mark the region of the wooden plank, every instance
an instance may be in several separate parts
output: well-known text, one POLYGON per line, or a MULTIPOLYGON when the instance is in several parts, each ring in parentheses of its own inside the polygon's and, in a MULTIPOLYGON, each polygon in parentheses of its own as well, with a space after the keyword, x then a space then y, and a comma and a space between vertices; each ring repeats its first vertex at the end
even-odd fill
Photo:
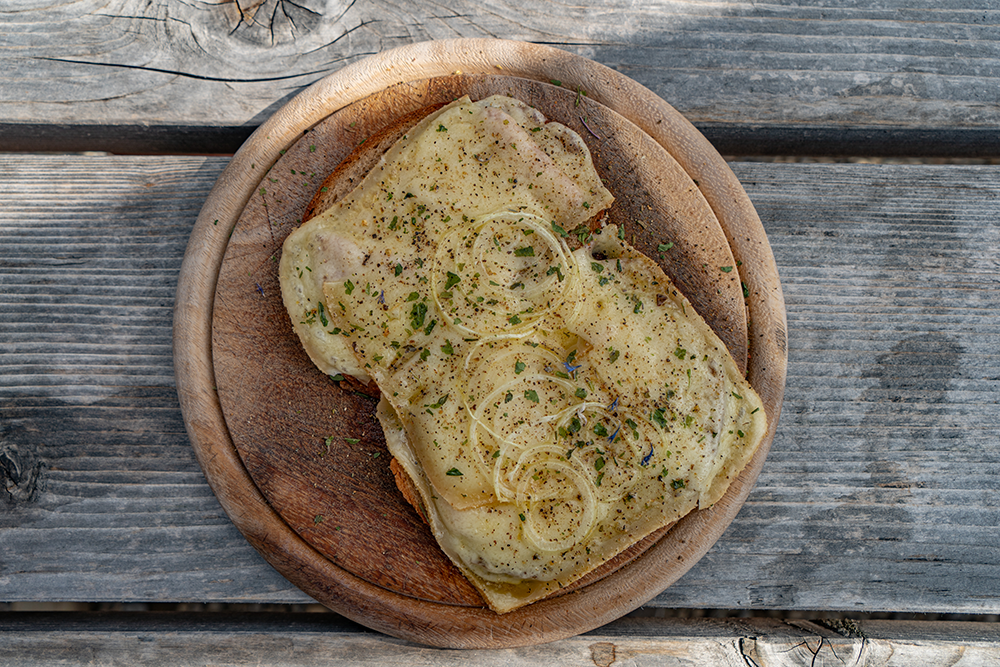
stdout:
MULTIPOLYGON (((1000 510, 997 388, 1000 377, 997 267, 1000 256, 1000 184, 995 167, 733 164, 763 219, 781 271, 789 321, 789 378, 779 431, 755 490, 730 529, 702 561, 652 603, 661 607, 994 613, 1000 612, 1000 510)), ((222 514, 197 468, 177 410, 169 346, 174 283, 194 215, 226 161, 218 158, 165 158, 6 156, 0 162, 6 188, 0 214, 0 476, 0 600, 308 601, 259 559, 222 514)))
POLYGON ((1 149, 144 151, 147 138, 165 150, 226 153, 285 100, 325 74, 372 53, 416 41, 465 37, 498 37, 553 45, 596 60, 632 77, 674 105, 710 134, 724 152, 763 153, 816 150, 841 154, 929 154, 998 155, 1000 27, 997 11, 973 0, 936 3, 883 0, 873 2, 765 3, 749 0, 721 3, 667 0, 650 3, 595 0, 541 7, 515 0, 491 3, 488 9, 467 0, 443 8, 440 3, 418 0, 397 8, 346 0, 241 0, 237 2, 151 4, 133 0, 78 0, 56 6, 26 1, 0 13, 4 36, 0 43, 0 145, 1 149), (218 131, 214 139, 195 140, 206 129, 218 131))
POLYGON ((332 614, 111 614, 0 614, 0 665, 35 666, 72 663, 161 666, 269 664, 323 666, 404 665, 547 666, 555 664, 607 667, 614 665, 716 665, 772 667, 864 664, 874 667, 906 667, 919 664, 995 664, 1000 658, 1000 625, 993 623, 956 622, 859 621, 838 624, 767 619, 677 619, 625 618, 583 635, 539 646, 518 649, 461 651, 432 649, 366 631, 332 614))

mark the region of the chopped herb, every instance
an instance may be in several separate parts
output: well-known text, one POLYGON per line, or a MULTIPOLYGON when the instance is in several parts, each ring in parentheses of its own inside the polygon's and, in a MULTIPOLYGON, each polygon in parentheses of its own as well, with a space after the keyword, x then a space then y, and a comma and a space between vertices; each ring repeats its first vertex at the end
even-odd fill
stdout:
POLYGON ((447 129, 443 124, 439 124, 438 128, 437 129, 438 132, 445 132, 448 130, 447 129))
POLYGON ((537 403, 541 402, 540 401, 536 390, 524 390, 524 397, 528 400, 537 403))
POLYGON ((420 354, 420 357, 421 361, 426 361, 427 359, 430 355, 430 350, 428 349, 423 349, 420 354))
POLYGON ((514 250, 514 256, 519 257, 534 257, 535 255, 533 246, 525 246, 514 250))
POLYGON ((728 273, 732 271, 733 270, 733 266, 724 266, 719 269, 724 273, 728 273))
POLYGON ((442 352, 448 355, 453 355, 454 351, 453 347, 450 341, 446 340, 444 344, 440 346, 442 352))
POLYGON ((408 302, 417 301, 420 297, 420 296, 419 292, 413 291, 408 296, 406 300, 408 302))
POLYGON ((569 236, 565 229, 559 225, 554 221, 551 222, 552 231, 561 237, 565 238, 569 236))
POLYGON ((454 467, 446 471, 446 475, 451 476, 463 476, 463 473, 458 469, 454 467))
POLYGON ((599 422, 594 425, 592 429, 595 434, 601 437, 607 437, 608 433, 607 429, 604 424, 599 422))
POLYGON ((423 327, 427 311, 427 305, 423 302, 419 302, 414 304, 411 309, 410 316, 411 320, 410 323, 413 330, 419 329, 423 327))
POLYGON ((585 399, 587 396, 587 390, 581 387, 576 389, 575 394, 576 397, 581 399, 585 399))
POLYGON ((745 433, 741 430, 737 429, 737 433, 738 437, 742 438, 745 437, 745 433))
POLYGON ((677 347, 674 352, 674 354, 677 358, 682 360, 686 358, 687 352, 685 348, 677 347))
POLYGON ((593 271, 599 274, 603 272, 604 266, 597 262, 591 262, 590 266, 593 271))
POLYGON ((321 300, 318 304, 318 315, 323 327, 329 326, 329 322, 325 314, 325 309, 324 305, 321 300))
POLYGON ((745 299, 749 297, 749 290, 748 286, 745 282, 741 282, 742 292, 743 290, 743 295, 745 299))
POLYGON ((609 359, 610 363, 615 363, 618 359, 620 355, 620 351, 613 348, 610 349, 609 359))
POLYGON ((686 487, 686 482, 682 479, 676 479, 671 482, 671 489, 678 490, 686 487))
POLYGON ((449 271, 447 274, 447 278, 445 286, 446 291, 450 289, 461 281, 461 277, 454 273, 449 271))
POLYGON ((427 326, 424 330, 424 334, 429 336, 437 324, 437 320, 432 320, 427 326))
POLYGON ((693 424, 695 419, 693 415, 690 414, 685 417, 684 427, 688 428, 693 424))
POLYGON ((605 459, 600 455, 595 461, 594 466, 595 470, 600 471, 604 468, 606 464, 605 459))
POLYGON ((523 513, 519 513, 519 515, 518 515, 521 522, 524 522, 526 519, 525 515, 523 513))
POLYGON ((546 275, 550 276, 554 273, 556 274, 560 283, 564 278, 564 277, 561 271, 561 265, 557 265, 550 267, 547 271, 546 275))
POLYGON ((521 360, 517 360, 514 367, 515 374, 519 374, 525 370, 526 366, 521 360))
POLYGON ((744 398, 735 391, 733 391, 731 392, 734 397, 741 400, 744 398))
POLYGON ((403 268, 400 264, 396 264, 394 268, 394 275, 398 277, 402 273, 403 269, 403 268))
POLYGON ((346 280, 344 284, 346 294, 349 295, 354 291, 355 286, 350 280, 346 280))
POLYGON ((508 320, 510 323, 516 325, 516 324, 520 324, 521 322, 520 318, 516 314, 509 317, 508 320))
POLYGON ((667 243, 662 243, 657 246, 658 252, 665 252, 669 250, 675 245, 672 241, 667 243))
POLYGON ((358 444, 361 440, 358 438, 344 438, 345 442, 352 445, 358 444))
POLYGON ((513 399, 513 395, 512 392, 508 391, 505 396, 504 403, 508 403, 513 399))

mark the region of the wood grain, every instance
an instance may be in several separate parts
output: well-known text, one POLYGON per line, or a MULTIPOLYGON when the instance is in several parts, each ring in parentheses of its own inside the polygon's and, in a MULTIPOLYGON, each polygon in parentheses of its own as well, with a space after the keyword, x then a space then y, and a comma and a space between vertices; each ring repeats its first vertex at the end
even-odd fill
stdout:
MULTIPOLYGON (((789 321, 789 372, 782 417, 766 466, 736 520, 707 556, 649 605, 656 607, 1000 614, 1000 548, 994 528, 1000 523, 1000 449, 994 436, 997 421, 1000 236, 1000 180, 994 167, 733 163, 733 167, 762 217, 781 273, 789 321)), ((177 405, 169 343, 177 272, 195 217, 227 159, 171 157, 0 156, 4 186, 0 215, 0 601, 310 601, 258 556, 223 513, 197 466, 177 405)))
POLYGON ((803 151, 809 148, 872 155, 874 151, 998 155, 1000 30, 996 9, 971 0, 931 6, 899 0, 869 2, 763 3, 746 0, 723 3, 665 0, 649 3, 595 0, 542 7, 509 0, 484 6, 467 0, 448 5, 421 0, 404 3, 332 1, 243 0, 213 3, 144 3, 137 0, 76 0, 60 4, 22 1, 0 13, 5 35, 0 47, 0 136, 5 147, 55 149, 151 150, 143 141, 154 138, 159 150, 231 151, 284 101, 324 75, 375 52, 420 41, 466 37, 495 37, 555 45, 609 66, 633 78, 682 111, 727 152, 803 151))
POLYGON ((614 664, 681 666, 686 665, 756 665, 760 667, 807 667, 862 664, 877 667, 958 664, 989 665, 1000 661, 1000 630, 995 623, 954 622, 858 621, 846 626, 805 621, 782 621, 762 618, 685 620, 640 618, 618 620, 591 633, 533 648, 480 651, 436 651, 372 633, 330 614, 286 614, 279 618, 262 614, 215 614, 200 618, 180 614, 0 615, 0 664, 17 664, 24 667, 81 662, 159 666, 279 664, 293 666, 440 665, 547 667, 554 664, 608 667, 614 664))

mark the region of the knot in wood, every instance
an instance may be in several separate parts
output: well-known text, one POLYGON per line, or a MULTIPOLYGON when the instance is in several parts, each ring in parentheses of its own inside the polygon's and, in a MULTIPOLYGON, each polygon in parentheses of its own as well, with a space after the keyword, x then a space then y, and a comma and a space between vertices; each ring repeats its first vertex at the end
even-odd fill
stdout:
POLYGON ((343 14, 349 3, 336 0, 327 4, 316 0, 230 0, 222 3, 226 18, 229 35, 254 45, 267 47, 296 41, 317 29, 324 20, 335 20, 343 14))
POLYGON ((37 497, 40 490, 42 463, 34 452, 22 452, 18 446, 13 444, 0 444, 0 498, 9 503, 14 504, 34 501, 37 497))

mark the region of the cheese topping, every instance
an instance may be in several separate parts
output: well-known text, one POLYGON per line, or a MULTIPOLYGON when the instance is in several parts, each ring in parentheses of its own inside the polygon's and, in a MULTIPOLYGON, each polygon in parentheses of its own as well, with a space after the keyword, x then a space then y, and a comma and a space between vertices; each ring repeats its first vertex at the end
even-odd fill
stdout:
POLYGON ((721 342, 653 261, 630 248, 610 226, 573 252, 566 234, 612 203, 579 136, 514 99, 495 97, 475 103, 462 99, 423 120, 394 147, 352 193, 293 233, 285 243, 281 268, 283 295, 300 337, 318 365, 376 380, 383 396, 378 412, 391 451, 418 487, 438 543, 500 613, 541 598, 571 583, 640 539, 693 510, 716 502, 765 436, 766 420, 761 404, 721 342))

